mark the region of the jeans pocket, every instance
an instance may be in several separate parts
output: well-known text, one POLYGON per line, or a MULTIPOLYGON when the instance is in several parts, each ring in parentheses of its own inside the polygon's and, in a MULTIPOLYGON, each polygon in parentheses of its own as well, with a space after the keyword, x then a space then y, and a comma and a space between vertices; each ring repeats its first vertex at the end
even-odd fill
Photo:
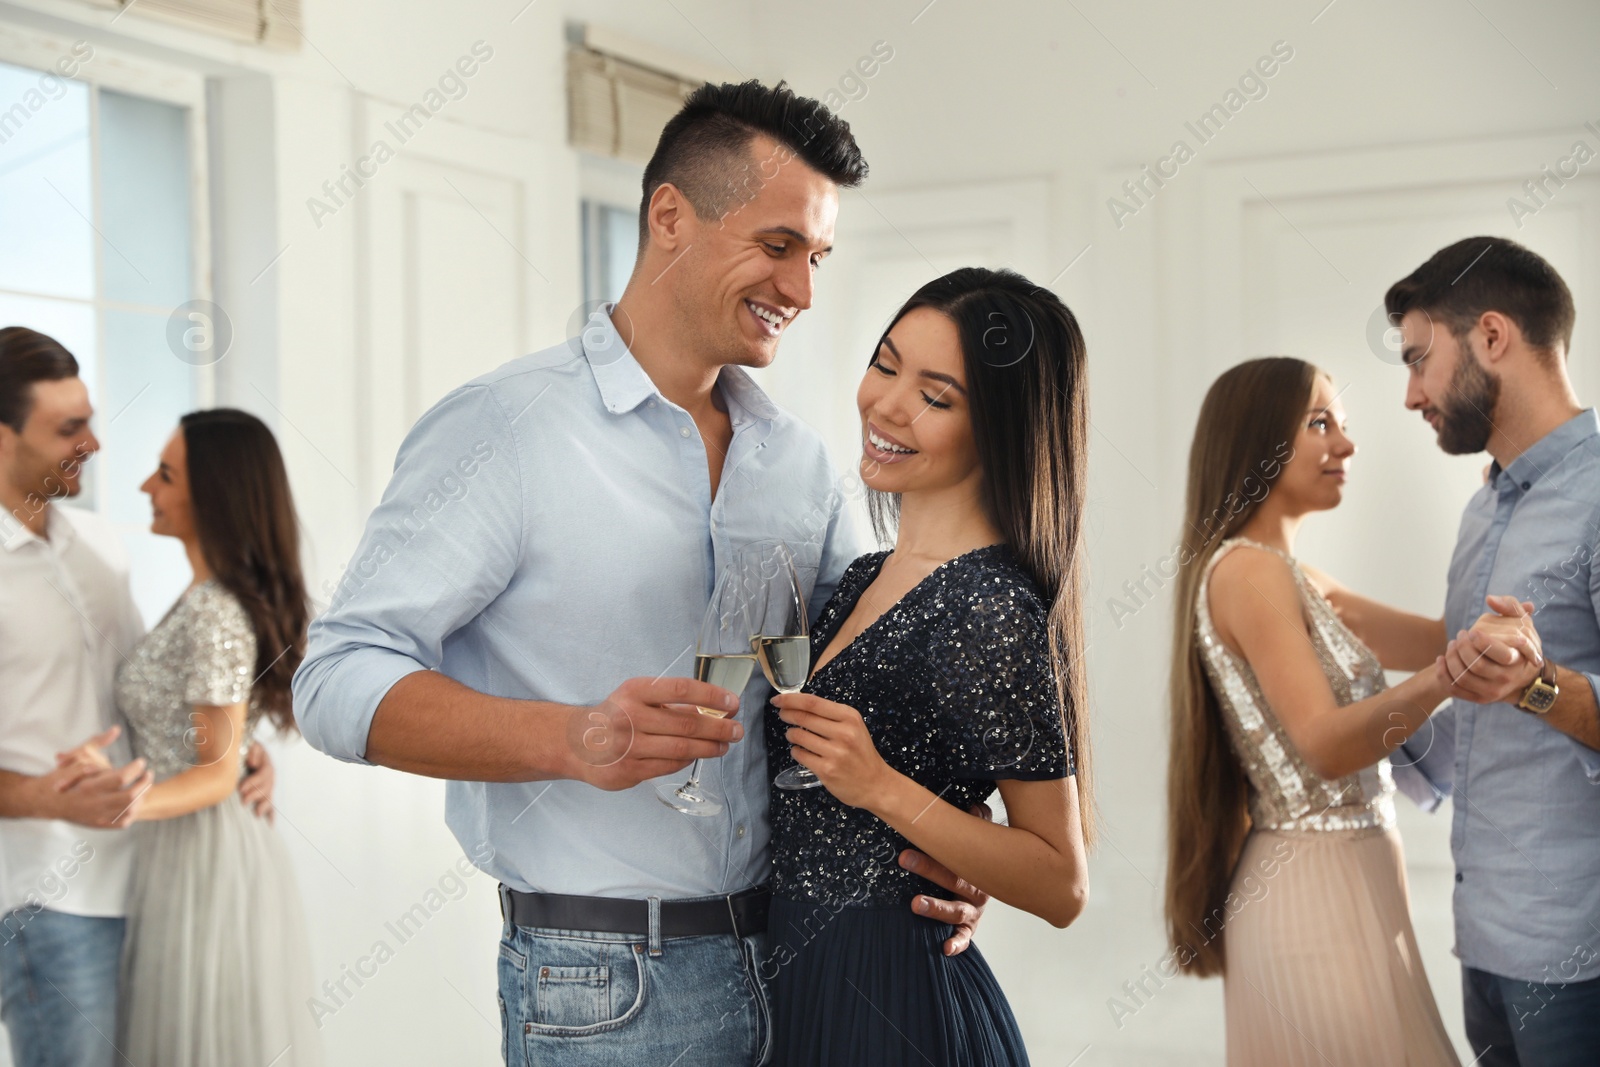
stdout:
POLYGON ((647 991, 642 946, 623 942, 536 937, 528 947, 526 1033, 550 1036, 582 1036, 622 1028, 642 1011, 647 991))
POLYGON ((513 1062, 510 1057, 512 1049, 522 1049, 522 1031, 526 1021, 523 1006, 527 997, 526 956, 516 945, 523 940, 520 931, 511 930, 501 937, 497 962, 498 993, 502 1033, 501 1051, 506 1067, 519 1067, 527 1062, 525 1056, 519 1053, 519 1059, 513 1062))
POLYGON ((513 971, 518 973, 525 972, 527 965, 526 956, 511 943, 503 938, 499 945, 499 953, 502 961, 510 965, 513 971))
POLYGON ((535 985, 535 1022, 545 1026, 586 1027, 610 1021, 611 1011, 610 966, 582 967, 540 966, 535 985))

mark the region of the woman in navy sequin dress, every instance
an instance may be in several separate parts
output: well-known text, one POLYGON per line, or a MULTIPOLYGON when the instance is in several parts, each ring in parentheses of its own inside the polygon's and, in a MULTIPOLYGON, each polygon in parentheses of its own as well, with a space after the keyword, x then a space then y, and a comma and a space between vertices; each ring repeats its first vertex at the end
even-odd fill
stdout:
POLYGON ((826 788, 772 791, 773 899, 769 927, 775 1065, 1014 1065, 1028 1062, 1020 1032, 999 985, 976 946, 952 955, 942 948, 953 928, 912 914, 914 899, 952 894, 898 865, 902 850, 918 849, 978 889, 1064 928, 1087 901, 1086 836, 1090 824, 1080 601, 1081 517, 1087 421, 1084 344, 1072 313, 1052 294, 1011 272, 968 268, 937 279, 913 295, 882 337, 858 392, 864 451, 861 468, 879 535, 896 547, 855 560, 812 628, 812 675, 803 692, 777 696, 766 726, 772 772, 797 762, 817 773, 826 788), (968 812, 999 788, 1010 824, 995 824, 968 812))

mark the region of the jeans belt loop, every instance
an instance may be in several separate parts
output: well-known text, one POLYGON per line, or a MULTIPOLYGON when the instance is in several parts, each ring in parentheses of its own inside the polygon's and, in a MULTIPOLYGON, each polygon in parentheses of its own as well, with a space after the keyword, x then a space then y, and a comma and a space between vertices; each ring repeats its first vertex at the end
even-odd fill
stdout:
POLYGON ((500 883, 497 890, 503 922, 503 936, 509 938, 513 930, 513 911, 509 889, 504 883, 500 883))
POLYGON ((731 928, 736 939, 740 939, 744 936, 740 926, 739 918, 734 905, 734 895, 730 894, 725 897, 725 902, 727 906, 729 914, 731 928))
POLYGON ((651 896, 647 898, 648 910, 648 937, 649 955, 653 958, 658 958, 662 956, 661 898, 657 896, 651 896))

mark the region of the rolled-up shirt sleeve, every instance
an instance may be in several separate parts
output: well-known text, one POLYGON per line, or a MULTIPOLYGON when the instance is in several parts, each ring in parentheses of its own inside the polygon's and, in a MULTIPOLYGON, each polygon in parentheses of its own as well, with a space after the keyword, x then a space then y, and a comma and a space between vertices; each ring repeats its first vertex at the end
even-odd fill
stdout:
POLYGON ((1437 810, 1444 799, 1452 794, 1454 783, 1456 716, 1456 703, 1452 701, 1439 708, 1389 757, 1396 787, 1422 810, 1430 813, 1437 810))
MULTIPOLYGON (((1579 759, 1584 768, 1588 780, 1593 784, 1600 785, 1600 752, 1574 739, 1573 743, 1576 748, 1579 759)), ((1596 703, 1600 705, 1600 674, 1589 672, 1583 672, 1594 694, 1596 703)))
POLYGON ((377 707, 390 688, 408 673, 440 667, 445 641, 498 597, 515 574, 523 542, 523 488, 514 429, 493 389, 474 383, 453 391, 422 416, 401 445, 390 483, 368 523, 327 610, 310 625, 306 657, 293 679, 294 713, 308 743, 337 759, 364 764, 368 735, 377 707))

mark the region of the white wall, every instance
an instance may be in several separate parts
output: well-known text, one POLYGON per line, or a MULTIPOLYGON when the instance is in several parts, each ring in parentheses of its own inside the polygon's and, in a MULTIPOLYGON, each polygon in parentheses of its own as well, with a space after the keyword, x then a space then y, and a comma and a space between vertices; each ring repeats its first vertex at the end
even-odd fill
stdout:
MULTIPOLYGON (((74 0, 8 0, 0 17, 193 67, 214 77, 217 298, 234 316, 243 347, 218 370, 218 400, 254 409, 275 423, 290 464, 319 589, 336 580, 409 418, 447 383, 560 338, 578 302, 577 157, 563 144, 562 20, 584 18, 722 66, 822 96, 880 39, 896 53, 844 108, 874 169, 867 187, 844 198, 837 250, 767 385, 850 458, 852 392, 875 329, 913 285, 958 262, 1008 263, 1055 287, 1082 317, 1092 357, 1091 668, 1105 842, 1094 860, 1092 909, 1065 933, 996 906, 979 939, 1013 1000, 1037 1062, 1097 1064, 1222 1063, 1219 983, 1171 982, 1119 1027, 1107 1003, 1165 951, 1160 926, 1167 604, 1159 598, 1119 629, 1101 606, 1173 543, 1188 436, 1204 385, 1229 364, 1252 355, 1286 351, 1322 362, 1341 380, 1361 452, 1346 507, 1309 525, 1300 552, 1360 588, 1421 611, 1439 611, 1455 513, 1476 479, 1477 461, 1444 458, 1401 406, 1397 374, 1368 351, 1364 329, 1384 287, 1445 242, 1478 230, 1515 234, 1550 256, 1574 286, 1582 313, 1573 366, 1588 401, 1599 384, 1585 324, 1598 298, 1593 176, 1585 176, 1519 232, 1503 201, 1586 132, 1600 85, 1588 52, 1600 23, 1590 4, 1317 3, 961 4, 676 0, 672 3, 491 0, 307 3, 304 47, 291 56, 214 42, 129 13, 119 19, 74 0), (317 227, 305 204, 478 39, 495 49, 469 86, 355 198, 317 227), (1293 59, 1133 217, 1113 223, 1105 200, 1157 158, 1277 40, 1295 49, 1293 59), (398 247, 428 269, 400 278, 390 257, 398 247), (462 303, 481 280, 500 295, 462 303)), ((282 823, 311 913, 318 977, 335 978, 449 870, 459 850, 444 827, 439 783, 339 765, 298 744, 280 748, 282 823)), ((480 876, 325 1024, 330 1063, 496 1063, 493 888, 480 876)), ((1449 953, 1447 816, 1407 816, 1413 904, 1431 978, 1459 1043, 1458 980, 1449 953)))

